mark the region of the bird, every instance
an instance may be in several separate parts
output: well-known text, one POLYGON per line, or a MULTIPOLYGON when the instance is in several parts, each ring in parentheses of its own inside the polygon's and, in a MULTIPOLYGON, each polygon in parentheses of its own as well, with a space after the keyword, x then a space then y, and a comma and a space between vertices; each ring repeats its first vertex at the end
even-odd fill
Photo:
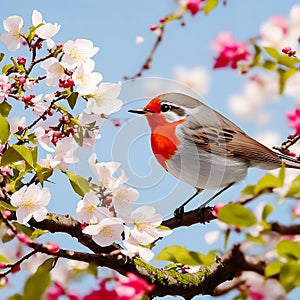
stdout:
POLYGON ((248 168, 257 167, 261 169, 270 170, 280 168, 283 164, 289 168, 300 168, 300 161, 284 154, 275 152, 248 135, 241 129, 227 118, 199 100, 188 95, 172 92, 159 95, 151 100, 144 108, 127 110, 128 112, 145 115, 151 130, 150 142, 153 153, 159 164, 168 172, 184 182, 194 187, 196 191, 193 195, 174 211, 176 218, 180 221, 183 214, 185 205, 204 190, 218 190, 215 194, 199 207, 199 216, 206 205, 234 184, 246 177, 248 168))

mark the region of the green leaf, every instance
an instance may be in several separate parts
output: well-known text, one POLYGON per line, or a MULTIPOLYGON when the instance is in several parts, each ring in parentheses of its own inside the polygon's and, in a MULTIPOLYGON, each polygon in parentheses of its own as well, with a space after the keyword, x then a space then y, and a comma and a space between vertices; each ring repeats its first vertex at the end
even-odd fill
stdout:
POLYGON ((8 116, 10 111, 12 107, 10 104, 5 101, 1 103, 0 106, 0 114, 5 117, 7 117, 8 116))
POLYGON ((18 208, 11 205, 10 204, 5 202, 5 201, 0 200, 0 209, 8 209, 6 210, 16 211, 17 209, 18 208))
POLYGON ((49 230, 36 229, 32 232, 31 237, 33 239, 35 239, 47 233, 49 233, 49 230))
POLYGON ((16 227, 19 232, 23 232, 25 234, 30 237, 32 234, 34 230, 31 228, 23 224, 21 224, 17 222, 13 222, 13 225, 16 227))
POLYGON ((298 175, 292 182, 289 189, 284 197, 286 198, 291 197, 296 198, 300 198, 300 175, 298 175))
POLYGON ((296 63, 297 65, 300 61, 299 59, 295 57, 291 57, 287 55, 280 55, 280 56, 277 61, 278 64, 292 69, 293 68, 294 70, 296 63))
POLYGON ((78 96, 78 92, 72 92, 67 98, 68 103, 71 109, 73 109, 75 107, 78 96))
POLYGON ((282 185, 282 180, 275 176, 270 174, 267 174, 261 178, 256 185, 254 189, 254 194, 256 194, 263 190, 267 188, 274 188, 281 187, 282 185))
POLYGON ((287 240, 283 240, 277 244, 277 251, 279 256, 288 260, 296 260, 296 261, 300 260, 300 243, 296 241, 287 240))
POLYGON ((10 135, 10 127, 9 123, 5 117, 0 114, 0 129, 1 127, 0 134, 0 144, 6 144, 9 139, 10 135))
POLYGON ((54 265, 56 258, 49 258, 40 265, 35 273, 32 274, 27 280, 24 287, 24 294, 22 300, 38 300, 42 299, 42 296, 48 286, 50 285, 51 281, 50 276, 50 272, 52 269, 54 265))
POLYGON ((265 275, 266 277, 270 277, 276 275, 280 273, 281 269, 284 264, 285 263, 278 261, 274 261, 276 262, 272 262, 266 267, 265 271, 265 275))
POLYGON ((260 65, 261 55, 261 51, 262 51, 260 47, 255 44, 254 45, 254 50, 255 50, 252 62, 251 62, 250 66, 253 66, 260 65))
POLYGON ((24 161, 30 166, 34 168, 34 167, 36 163, 36 149, 34 149, 38 147, 34 147, 30 149, 28 148, 24 145, 13 145, 7 149, 4 153, 2 157, 1 164, 3 166, 22 160, 26 160, 24 161))
POLYGON ((263 48, 270 57, 271 55, 271 57, 276 59, 277 60, 279 59, 280 55, 280 53, 275 49, 271 47, 263 47, 263 48))
POLYGON ((218 0, 207 0, 203 9, 203 10, 205 14, 209 14, 211 11, 212 10, 218 5, 218 0))
POLYGON ((247 227, 256 224, 256 219, 252 212, 250 211, 240 204, 227 204, 219 210, 218 214, 218 218, 219 220, 236 227, 241 228, 247 227))
POLYGON ((2 61, 5 55, 4 53, 0 53, 0 63, 2 61))
POLYGON ((3 238, 1 239, 3 243, 5 243, 9 242, 14 239, 14 236, 8 235, 9 234, 5 234, 1 237, 3 238))
POLYGON ((94 264, 90 263, 87 269, 87 272, 96 278, 97 278, 98 274, 98 267, 94 264))
POLYGON ((270 213, 272 213, 274 211, 274 207, 268 204, 266 204, 263 209, 262 216, 262 221, 266 221, 266 220, 270 213))
POLYGON ((66 174, 68 177, 74 191, 81 196, 84 196, 90 190, 89 186, 89 182, 86 179, 79 175, 71 172, 66 172, 66 174))
POLYGON ((215 253, 210 251, 207 255, 189 250, 179 245, 173 245, 165 248, 161 250, 159 254, 157 256, 156 261, 163 260, 171 261, 171 262, 190 265, 190 266, 201 265, 209 265, 213 263, 215 259, 215 253))
POLYGON ((299 71, 295 68, 292 68, 288 70, 278 70, 280 76, 279 85, 280 83, 280 88, 279 92, 281 95, 284 91, 285 85, 287 80, 297 72, 299 71))
POLYGON ((253 195, 254 193, 255 185, 250 185, 246 186, 242 191, 241 194, 246 195, 253 195))
POLYGON ((22 295, 18 294, 15 294, 13 295, 6 299, 9 300, 23 300, 22 295))
POLYGON ((267 70, 270 71, 274 71, 276 68, 276 63, 274 61, 268 60, 266 60, 264 61, 262 66, 267 70))
POLYGON ((279 277, 280 282, 284 288, 286 292, 288 292, 297 287, 300 285, 300 265, 296 262, 290 262, 290 263, 283 265, 280 272, 279 277))
POLYGON ((257 243, 262 245, 266 244, 265 243, 261 236, 257 236, 255 237, 247 233, 246 236, 247 240, 253 243, 257 243))
POLYGON ((6 74, 8 71, 9 70, 13 67, 13 64, 6 64, 8 65, 4 65, 2 69, 2 74, 6 74))
POLYGON ((226 250, 228 244, 231 231, 229 228, 228 228, 225 233, 224 242, 224 250, 226 250))
POLYGON ((37 177, 38 177, 40 183, 43 185, 44 181, 48 179, 53 173, 53 169, 44 167, 40 166, 42 165, 37 164, 35 169, 37 177))

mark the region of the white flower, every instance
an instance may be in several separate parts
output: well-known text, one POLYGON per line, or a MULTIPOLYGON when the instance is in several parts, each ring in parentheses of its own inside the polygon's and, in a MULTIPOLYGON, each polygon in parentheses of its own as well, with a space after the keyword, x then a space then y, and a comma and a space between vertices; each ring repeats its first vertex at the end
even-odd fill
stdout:
POLYGON ((59 80, 64 74, 64 67, 56 58, 52 57, 43 62, 40 66, 42 68, 46 70, 46 84, 49 86, 57 86, 59 82, 59 80))
POLYGON ((36 96, 31 100, 34 104, 33 108, 32 109, 34 115, 41 116, 48 108, 46 104, 46 103, 41 101, 44 95, 40 94, 36 96))
MULTIPOLYGON (((130 235, 130 236, 123 241, 123 243, 126 249, 130 251, 131 253, 135 255, 137 252, 141 258, 146 261, 150 261, 154 256, 154 254, 152 250, 150 248, 142 246, 138 242, 134 237, 130 235)), ((128 255, 127 252, 126 254, 128 255)))
POLYGON ((50 49, 56 44, 54 42, 51 38, 59 31, 61 26, 56 23, 55 24, 47 23, 46 22, 42 20, 42 15, 39 11, 35 10, 34 10, 32 14, 32 23, 34 27, 37 27, 36 31, 35 29, 35 34, 39 37, 45 40, 46 40, 47 48, 50 49))
POLYGON ((90 168, 98 180, 100 185, 110 190, 111 191, 115 188, 120 184, 125 183, 126 179, 122 177, 119 179, 116 178, 112 175, 116 172, 120 165, 120 163, 114 162, 109 162, 105 163, 103 162, 99 163, 97 162, 97 158, 95 153, 93 153, 88 160, 90 168))
POLYGON ((57 142, 55 149, 56 155, 54 156, 54 160, 56 160, 60 161, 60 166, 64 167, 62 168, 67 168, 69 164, 71 164, 75 163, 79 161, 79 159, 77 156, 77 151, 79 147, 75 140, 71 137, 65 137, 57 142))
POLYGON ((130 215, 132 211, 133 207, 133 205, 137 200, 139 196, 139 192, 136 190, 132 188, 128 187, 126 187, 122 185, 113 190, 113 198, 112 202, 115 209, 115 211, 118 217, 122 218, 125 222, 130 222, 131 220, 130 215))
POLYGON ((67 67, 71 69, 81 65, 85 65, 87 67, 92 70, 94 69, 95 65, 94 61, 90 58, 93 56, 97 53, 99 49, 98 47, 94 47, 92 42, 86 39, 76 39, 75 42, 71 40, 67 41, 64 45, 63 48, 63 52, 65 53, 62 59, 62 61, 67 67))
POLYGON ((30 187, 24 186, 16 192, 11 196, 11 204, 18 208, 16 212, 18 222, 23 224, 28 222, 32 216, 37 222, 41 221, 45 218, 48 211, 45 207, 49 203, 51 195, 50 194, 50 189, 46 188, 41 189, 35 185, 28 186, 30 187))
POLYGON ((97 84, 102 81, 103 76, 98 72, 92 72, 91 73, 92 69, 87 68, 82 65, 79 65, 74 72, 72 77, 77 91, 80 95, 87 95, 95 93, 97 89, 97 84))
POLYGON ((43 127, 39 126, 34 131, 36 138, 41 146, 41 147, 50 152, 54 152, 55 150, 49 146, 51 143, 52 138, 50 134, 48 134, 46 130, 43 127))
POLYGON ((119 240, 121 239, 121 235, 124 230, 124 227, 122 219, 111 217, 113 218, 105 218, 101 220, 98 224, 94 225, 90 225, 86 227, 83 231, 83 233, 92 235, 95 242, 101 246, 104 247, 111 245, 115 240, 119 240))
POLYGON ((78 218, 81 222, 85 222, 91 224, 97 223, 101 221, 102 219, 106 218, 111 217, 111 214, 107 208, 98 206, 100 202, 98 197, 97 196, 94 192, 91 191, 84 195, 83 199, 79 201, 77 205, 76 212, 78 218))
POLYGON ((6 33, 1 34, 0 39, 2 43, 6 45, 9 51, 15 51, 20 48, 20 43, 22 38, 23 20, 21 17, 17 16, 11 16, 4 20, 3 23, 4 29, 8 32, 6 33))
POLYGON ((203 67, 198 66, 200 67, 187 68, 183 66, 177 66, 174 70, 175 80, 180 82, 184 84, 200 95, 205 95, 207 94, 209 90, 210 80, 210 75, 208 71, 208 70, 203 67))
POLYGON ((136 36, 135 40, 136 44, 142 44, 144 41, 144 37, 142 36, 136 36))
POLYGON ((120 110, 122 105, 122 101, 118 97, 120 93, 121 87, 121 82, 116 83, 118 84, 112 83, 101 83, 96 90, 88 100, 87 106, 85 110, 86 113, 102 114, 107 115, 111 114, 120 110))
POLYGON ((271 278, 272 279, 267 279, 263 276, 254 272, 248 271, 244 271, 241 276, 240 275, 241 280, 245 281, 245 285, 248 289, 249 294, 253 293, 253 295, 256 295, 255 299, 274 300, 281 300, 286 299, 286 296, 284 291, 282 287, 279 282, 275 279, 271 278))
POLYGON ((15 118, 10 121, 10 131, 13 133, 17 132, 19 129, 17 128, 21 127, 24 128, 26 123, 26 117, 24 116, 20 118, 15 118))
POLYGON ((173 230, 164 230, 157 227, 160 225, 163 219, 161 215, 155 213, 156 211, 154 207, 150 206, 141 206, 134 210, 131 214, 131 218, 134 225, 134 228, 130 230, 131 235, 137 240, 139 244, 147 245, 153 242, 157 239, 161 237, 167 236, 171 234, 173 230))
POLYGON ((83 134, 82 147, 85 149, 91 149, 93 148, 95 144, 97 139, 101 138, 101 134, 99 132, 100 126, 104 121, 104 119, 101 119, 99 115, 94 115, 83 112, 78 117, 79 124, 81 125, 84 132, 83 134))
POLYGON ((5 75, 0 75, 0 103, 1 103, 7 99, 10 92, 11 86, 12 86, 10 82, 9 81, 9 77, 5 75))
POLYGON ((278 98, 279 84, 279 80, 277 74, 265 74, 263 75, 258 75, 251 77, 249 81, 245 85, 241 94, 232 95, 229 99, 228 103, 230 108, 231 112, 235 114, 241 118, 255 122, 259 124, 263 124, 267 123, 270 119, 270 113, 263 110, 263 107, 266 102, 276 101, 278 98))
POLYGON ((51 154, 47 154, 46 157, 47 158, 43 158, 39 160, 39 163, 42 167, 54 169, 56 167, 60 164, 60 161, 56 160, 54 160, 53 156, 51 154))

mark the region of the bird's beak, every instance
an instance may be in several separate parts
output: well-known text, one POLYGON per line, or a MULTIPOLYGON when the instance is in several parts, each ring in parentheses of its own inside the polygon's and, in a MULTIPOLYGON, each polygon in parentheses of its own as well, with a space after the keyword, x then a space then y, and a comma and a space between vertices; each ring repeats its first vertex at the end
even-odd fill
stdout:
POLYGON ((127 111, 131 113, 141 114, 145 114, 150 112, 152 111, 141 109, 131 109, 127 111))

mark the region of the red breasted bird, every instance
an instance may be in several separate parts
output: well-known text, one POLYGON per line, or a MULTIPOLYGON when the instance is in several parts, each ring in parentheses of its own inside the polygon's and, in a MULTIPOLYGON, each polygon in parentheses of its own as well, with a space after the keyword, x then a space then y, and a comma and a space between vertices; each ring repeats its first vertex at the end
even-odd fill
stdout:
POLYGON ((279 168, 284 164, 289 168, 300 168, 300 162, 288 156, 274 152, 249 136, 236 125, 222 115, 198 100, 187 95, 176 93, 168 93, 155 97, 142 109, 133 109, 128 112, 145 115, 151 130, 151 144, 152 150, 157 160, 164 169, 182 181, 196 188, 196 193, 181 206, 174 211, 176 216, 181 217, 185 205, 198 194, 205 189, 220 190, 200 207, 203 207, 225 190, 245 177, 250 166, 268 170, 279 168))

